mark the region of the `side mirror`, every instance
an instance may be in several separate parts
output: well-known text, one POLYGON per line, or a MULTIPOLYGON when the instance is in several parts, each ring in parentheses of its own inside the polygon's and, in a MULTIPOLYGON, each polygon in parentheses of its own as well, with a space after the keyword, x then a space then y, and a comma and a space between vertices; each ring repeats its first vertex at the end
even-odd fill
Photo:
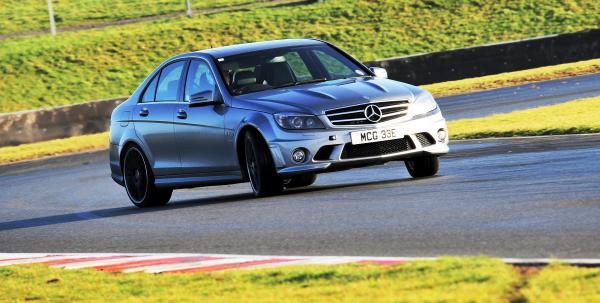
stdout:
POLYGON ((377 67, 369 67, 369 69, 376 75, 374 76, 378 78, 382 78, 387 79, 388 77, 388 76, 387 72, 385 68, 377 67))
POLYGON ((222 99, 220 95, 217 90, 208 90, 191 94, 189 102, 190 102, 189 106, 191 107, 220 104, 223 103, 222 99))

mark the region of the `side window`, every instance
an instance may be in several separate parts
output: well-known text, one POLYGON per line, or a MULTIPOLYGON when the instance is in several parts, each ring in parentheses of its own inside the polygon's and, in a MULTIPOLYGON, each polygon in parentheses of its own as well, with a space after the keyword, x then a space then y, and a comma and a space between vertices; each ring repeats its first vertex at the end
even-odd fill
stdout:
POLYGON ((300 55, 296 52, 287 52, 284 56, 289 65, 293 72, 297 80, 301 81, 304 80, 309 80, 313 78, 308 68, 303 60, 300 55))
POLYGON ((147 102, 153 102, 155 98, 156 88, 158 80, 158 75, 156 75, 147 87, 142 98, 142 102, 146 103, 147 102))
POLYGON ((354 76, 357 74, 344 64, 337 58, 323 51, 318 50, 313 52, 330 75, 336 78, 341 78, 354 76))
POLYGON ((177 101, 177 94, 179 86, 179 83, 185 62, 186 61, 178 61, 167 66, 162 70, 158 84, 155 101, 159 102, 164 101, 177 101))
POLYGON ((184 99, 185 103, 191 100, 213 100, 216 98, 218 90, 216 84, 215 79, 207 63, 202 60, 192 60, 189 66, 185 87, 184 99))

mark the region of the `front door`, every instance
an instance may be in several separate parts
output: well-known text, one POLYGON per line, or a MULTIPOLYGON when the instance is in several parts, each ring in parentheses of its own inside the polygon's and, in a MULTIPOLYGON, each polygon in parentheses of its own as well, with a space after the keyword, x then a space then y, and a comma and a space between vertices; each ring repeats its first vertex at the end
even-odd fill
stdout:
POLYGON ((228 153, 224 151, 225 138, 224 125, 224 116, 227 111, 227 106, 223 104, 213 104, 190 107, 189 103, 190 99, 198 95, 221 96, 218 89, 213 73, 207 62, 200 59, 190 61, 184 88, 183 102, 178 104, 175 110, 174 127, 176 140, 181 160, 181 173, 198 175, 222 172, 232 170, 225 157, 228 153))

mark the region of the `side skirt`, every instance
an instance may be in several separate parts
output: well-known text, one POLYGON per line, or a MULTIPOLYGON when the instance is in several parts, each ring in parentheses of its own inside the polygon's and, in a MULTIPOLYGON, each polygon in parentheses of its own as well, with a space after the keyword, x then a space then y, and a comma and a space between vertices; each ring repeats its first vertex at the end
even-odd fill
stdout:
POLYGON ((170 188, 177 189, 199 187, 203 186, 222 185, 240 183, 244 182, 242 175, 240 171, 227 171, 229 172, 224 172, 202 175, 180 175, 158 176, 155 179, 155 186, 159 188, 170 188))

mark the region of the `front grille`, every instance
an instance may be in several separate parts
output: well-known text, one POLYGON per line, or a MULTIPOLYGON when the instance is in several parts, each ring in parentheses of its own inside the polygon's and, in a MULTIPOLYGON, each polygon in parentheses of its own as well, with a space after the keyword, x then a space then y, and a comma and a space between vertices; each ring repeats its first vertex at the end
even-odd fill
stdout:
POLYGON ((350 159, 357 158, 370 157, 391 154, 410 150, 415 148, 413 143, 407 135, 404 138, 393 140, 378 142, 355 145, 348 143, 344 146, 344 148, 342 152, 341 159, 350 159))
POLYGON ((382 102, 368 103, 340 108, 326 111, 325 113, 332 124, 337 126, 348 125, 359 125, 379 123, 402 117, 407 114, 408 104, 408 100, 402 100, 398 101, 386 101, 382 102), (377 105, 380 109, 382 113, 381 119, 377 122, 370 122, 365 116, 365 108, 372 104, 377 105))
POLYGON ((420 143, 422 147, 425 147, 430 146, 435 144, 435 139, 428 133, 420 133, 416 134, 416 137, 420 143))

